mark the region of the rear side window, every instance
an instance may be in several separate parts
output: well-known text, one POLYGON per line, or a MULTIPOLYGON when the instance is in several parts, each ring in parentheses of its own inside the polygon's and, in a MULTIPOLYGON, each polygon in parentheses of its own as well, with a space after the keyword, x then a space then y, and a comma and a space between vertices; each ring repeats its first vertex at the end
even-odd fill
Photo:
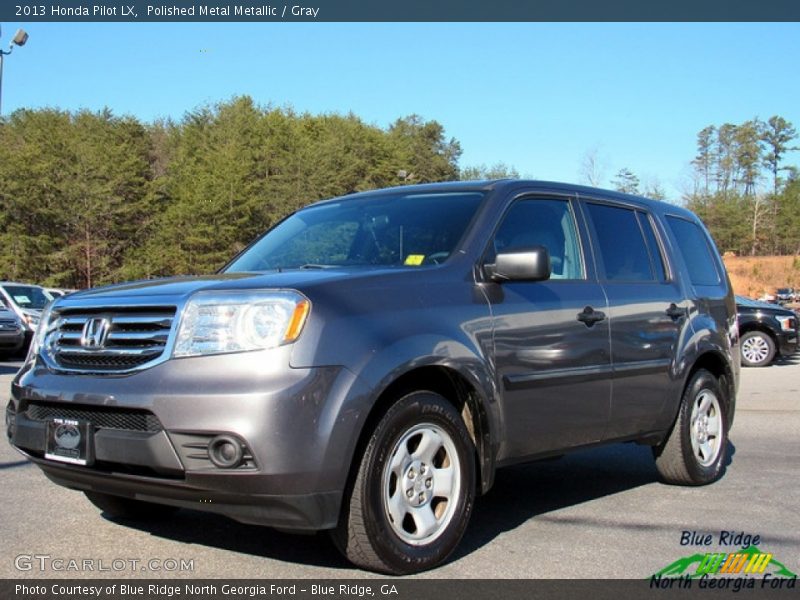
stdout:
POLYGON ((667 222, 677 242, 679 248, 682 253, 693 285, 719 285, 720 277, 715 265, 715 259, 705 234, 697 224, 679 217, 667 216, 667 222))
POLYGON ((654 269, 646 242, 635 211, 627 208, 590 203, 586 205, 594 226, 596 240, 606 281, 655 281, 654 269))

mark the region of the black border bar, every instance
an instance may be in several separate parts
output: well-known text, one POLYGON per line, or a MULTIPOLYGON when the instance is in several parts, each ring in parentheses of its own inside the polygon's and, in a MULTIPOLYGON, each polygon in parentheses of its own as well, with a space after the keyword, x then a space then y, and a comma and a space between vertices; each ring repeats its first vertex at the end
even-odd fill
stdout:
POLYGON ((7 22, 315 22, 609 22, 736 22, 759 21, 763 22, 800 21, 800 1, 796 0, 393 0, 214 0, 207 1, 159 0, 4 0, 0 5, 0 21, 7 22))

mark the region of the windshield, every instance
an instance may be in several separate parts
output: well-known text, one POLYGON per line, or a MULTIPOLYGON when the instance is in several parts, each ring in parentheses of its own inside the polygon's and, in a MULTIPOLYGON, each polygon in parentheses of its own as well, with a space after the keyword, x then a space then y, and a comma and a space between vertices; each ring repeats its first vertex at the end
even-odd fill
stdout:
POLYGON ((45 293, 43 289, 35 286, 13 285, 5 285, 4 289, 18 307, 25 309, 35 309, 42 310, 51 300, 45 293))
POLYGON ((440 263, 448 258, 464 234, 485 194, 478 192, 407 194, 401 193, 364 199, 349 199, 301 210, 280 223, 230 264, 224 272, 235 272, 301 268, 322 268, 340 266, 420 266, 440 263))

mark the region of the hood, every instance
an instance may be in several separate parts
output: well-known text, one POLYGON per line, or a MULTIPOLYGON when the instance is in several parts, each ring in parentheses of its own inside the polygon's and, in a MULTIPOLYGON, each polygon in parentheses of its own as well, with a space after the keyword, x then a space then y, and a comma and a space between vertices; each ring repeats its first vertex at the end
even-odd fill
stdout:
POLYGON ((109 303, 117 299, 136 300, 151 299, 157 303, 161 297, 165 302, 187 297, 197 291, 214 291, 273 289, 295 289, 299 290, 336 280, 369 277, 396 271, 392 269, 380 268, 337 268, 320 269, 297 269, 278 272, 258 273, 234 273, 203 276, 185 276, 151 280, 143 280, 90 289, 65 296, 56 301, 59 307, 67 307, 84 304, 88 302, 109 303))
POLYGON ((795 315, 795 313, 791 310, 775 304, 771 304, 766 302, 755 300, 740 296, 736 296, 737 309, 741 310, 742 309, 753 311, 757 311, 775 314, 795 315))

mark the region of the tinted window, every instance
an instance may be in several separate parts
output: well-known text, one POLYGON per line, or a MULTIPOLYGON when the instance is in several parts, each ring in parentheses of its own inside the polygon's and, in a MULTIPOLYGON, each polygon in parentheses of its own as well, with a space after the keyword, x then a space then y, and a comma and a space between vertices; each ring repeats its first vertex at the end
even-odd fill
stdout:
POLYGON ((615 281, 651 281, 655 279, 648 249, 635 211, 630 209, 598 204, 587 204, 594 226, 597 243, 606 280, 615 281))
POLYGON ((469 193, 397 194, 348 199, 301 210, 276 226, 226 268, 227 272, 336 266, 417 266, 441 263, 449 257, 467 229, 484 194, 469 193))
POLYGON ((667 221, 672 232, 676 239, 679 248, 683 255, 690 277, 691 282, 695 285, 716 285, 720 284, 720 278, 714 263, 714 258, 705 234, 697 224, 678 217, 667 217, 667 221))
POLYGON ((552 272, 551 279, 584 279, 584 271, 574 217, 568 201, 543 199, 520 200, 513 205, 505 217, 495 237, 494 244, 495 252, 511 249, 538 245, 546 247, 550 255, 552 272))
POLYGON ((668 277, 666 266, 660 245, 657 240, 651 219, 642 212, 636 212, 639 219, 640 226, 644 234, 650 254, 652 263, 658 278, 662 281, 666 281, 668 277))

